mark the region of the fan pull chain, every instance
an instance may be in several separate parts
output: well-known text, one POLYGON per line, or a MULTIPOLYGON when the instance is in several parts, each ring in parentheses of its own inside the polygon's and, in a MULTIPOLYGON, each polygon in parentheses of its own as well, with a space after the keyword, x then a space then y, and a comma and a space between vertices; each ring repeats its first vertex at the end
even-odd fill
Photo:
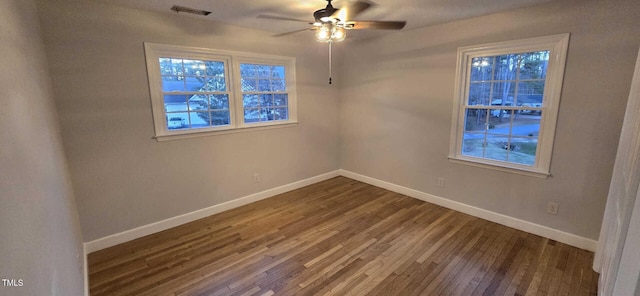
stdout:
POLYGON ((331 41, 327 42, 329 43, 329 84, 332 84, 332 43, 331 41))

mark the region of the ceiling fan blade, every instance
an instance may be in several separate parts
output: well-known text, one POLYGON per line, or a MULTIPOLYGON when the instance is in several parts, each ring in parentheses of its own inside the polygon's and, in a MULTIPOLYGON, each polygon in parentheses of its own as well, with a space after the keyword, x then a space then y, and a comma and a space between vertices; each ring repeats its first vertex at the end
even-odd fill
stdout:
POLYGON ((292 34, 299 33, 299 32, 315 30, 315 27, 310 27, 312 28, 307 28, 293 31, 282 33, 274 35, 271 36, 273 37, 280 37, 292 34))
POLYGON ((370 29, 391 30, 399 30, 405 27, 407 21, 353 21, 346 24, 345 28, 350 29, 370 29))
POLYGON ((297 19, 293 18, 285 17, 270 15, 258 15, 257 18, 266 19, 279 20, 292 21, 299 22, 303 22, 308 24, 312 24, 313 23, 306 20, 297 19))
POLYGON ((352 20, 359 14, 371 7, 372 5, 371 3, 364 1, 357 1, 350 4, 341 8, 330 16, 336 18, 344 22, 352 20))

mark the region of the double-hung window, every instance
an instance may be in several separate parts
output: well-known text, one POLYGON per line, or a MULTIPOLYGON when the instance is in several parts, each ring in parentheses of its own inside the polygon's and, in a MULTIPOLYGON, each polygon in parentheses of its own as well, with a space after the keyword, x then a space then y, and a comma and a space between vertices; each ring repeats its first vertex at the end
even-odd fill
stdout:
POLYGON ((244 123, 252 123, 269 121, 286 120, 288 117, 288 95, 286 92, 285 67, 280 65, 273 65, 250 63, 240 63, 241 88, 244 112, 244 123))
POLYGON ((159 44, 145 43, 145 50, 156 139, 161 140, 185 138, 206 134, 226 133, 254 128, 265 128, 296 125, 295 58, 276 56, 159 44))
POLYGON ((541 177, 549 176, 549 169, 564 70, 569 34, 562 34, 543 37, 465 47, 458 49, 458 64, 455 91, 450 155, 450 159, 458 162, 541 177))

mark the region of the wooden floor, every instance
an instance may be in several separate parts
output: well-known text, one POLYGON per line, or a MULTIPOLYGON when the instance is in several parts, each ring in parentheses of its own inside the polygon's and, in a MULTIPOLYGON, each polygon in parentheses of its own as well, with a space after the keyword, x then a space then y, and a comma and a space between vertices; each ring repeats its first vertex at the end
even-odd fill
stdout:
POLYGON ((238 208, 98 252, 89 255, 90 295, 403 295, 596 295, 598 275, 591 268, 593 253, 483 220, 343 177, 333 179, 238 208))

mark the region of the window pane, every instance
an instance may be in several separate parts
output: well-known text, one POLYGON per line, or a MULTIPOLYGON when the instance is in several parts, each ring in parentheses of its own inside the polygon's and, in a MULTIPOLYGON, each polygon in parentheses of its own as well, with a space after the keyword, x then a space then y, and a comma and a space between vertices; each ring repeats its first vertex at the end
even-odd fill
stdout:
POLYGON ((478 57, 472 59, 471 68, 471 77, 470 81, 488 81, 492 80, 491 77, 493 62, 494 61, 493 57, 478 57))
POLYGON ((201 128, 220 125, 228 125, 230 121, 230 115, 228 110, 221 110, 223 111, 201 112, 190 112, 191 128, 201 128))
POLYGON ((285 67, 283 66, 272 66, 272 78, 277 78, 284 79, 285 77, 285 67))
POLYGON ((202 91, 226 91, 226 86, 224 77, 216 77, 214 78, 207 78, 205 82, 205 84, 201 90, 202 91))
POLYGON ((487 115, 487 109, 467 109, 465 116, 465 131, 471 131, 482 132, 486 131, 488 125, 487 118, 486 113, 487 115))
POLYGON ((274 105, 273 99, 273 95, 269 94, 264 94, 259 96, 260 98, 260 105, 261 107, 272 106, 274 105))
POLYGON ((484 154, 484 150, 485 144, 484 145, 485 134, 477 133, 464 133, 462 152, 463 155, 468 156, 482 158, 484 154))
POLYGON ((286 89, 286 85, 285 80, 281 79, 272 79, 271 82, 271 87, 273 91, 285 91, 286 89))
POLYGON ((228 95, 211 95, 209 96, 210 102, 210 109, 229 109, 229 100, 228 95))
POLYGON ((163 58, 159 58, 159 62, 161 75, 183 75, 182 61, 181 59, 163 58))
POLYGON ((274 120, 274 115, 273 108, 263 108, 259 111, 261 111, 261 119, 265 121, 270 121, 274 120))
POLYGON ((207 76, 224 77, 225 75, 224 66, 224 62, 212 61, 207 61, 205 62, 206 68, 206 74, 207 76))
POLYGON ((521 106, 530 107, 542 107, 544 88, 545 83, 543 79, 538 81, 533 81, 519 82, 518 85, 517 103, 521 106))
POLYGON ((189 117, 188 113, 184 112, 185 113, 167 113, 166 119, 167 121, 167 129, 171 130, 174 129, 179 129, 188 128, 189 126, 189 117))
POLYGON ((242 78, 241 81, 241 88, 243 92, 252 92, 257 90, 257 80, 255 79, 250 79, 242 78))
POLYGON ((180 76, 162 76, 162 89, 164 92, 179 91, 184 91, 185 89, 185 85, 184 78, 180 76))
POLYGON ((256 77, 256 65, 252 64, 240 64, 240 68, 241 76, 244 77, 256 77))
POLYGON ((270 83, 269 79, 259 79, 258 82, 258 91, 271 91, 270 83))
POLYGON ((208 127, 210 126, 209 121, 209 113, 207 112, 190 112, 191 128, 199 128, 208 127))
POLYGON ((538 140, 537 136, 533 137, 512 137, 511 140, 512 151, 510 151, 509 157, 509 161, 524 165, 533 166, 535 162, 538 140))
POLYGON ((186 90, 189 91, 205 91, 205 79, 201 77, 189 76, 184 77, 184 78, 186 86, 186 90))
POLYGON ((509 140, 509 135, 503 135, 487 134, 487 141, 485 149, 485 158, 501 161, 507 161, 508 148, 509 140))
POLYGON ((288 101, 287 94, 275 94, 274 97, 274 105, 277 106, 288 106, 288 101))
POLYGON ((493 97, 490 105, 499 106, 513 106, 513 102, 515 90, 515 82, 502 82, 500 83, 495 83, 493 86, 493 97))
POLYGON ((468 105, 489 105, 490 99, 491 83, 470 83, 469 90, 468 105))
POLYGON ((230 123, 230 114, 228 110, 226 111, 212 111, 210 114, 211 118, 211 122, 213 126, 229 125, 230 123))
POLYGON ((208 98, 206 95, 192 95, 189 100, 188 102, 189 108, 189 110, 207 110, 209 109, 209 105, 208 98))
POLYGON ((519 79, 523 80, 526 79, 542 79, 546 78, 547 66, 548 68, 549 51, 541 51, 537 52, 524 53, 521 55, 520 74, 519 79))
POLYGON ((243 105, 245 108, 250 107, 259 107, 259 102, 258 95, 252 94, 246 94, 244 95, 243 96, 243 105))
POLYGON ((271 66, 267 65, 256 65, 256 73, 258 77, 264 77, 268 78, 271 77, 271 66))
POLYGON ((260 109, 258 108, 255 108, 251 109, 245 109, 244 111, 244 115, 245 123, 252 123, 261 121, 261 116, 260 109))
POLYGON ((163 95, 164 98, 165 112, 187 111, 187 100, 189 96, 181 95, 163 95))
POLYGON ((509 55, 496 56, 495 59, 494 80, 516 80, 516 71, 518 63, 518 59, 519 55, 517 54, 507 54, 509 55))
POLYGON ((200 60, 195 60, 183 59, 184 71, 184 75, 187 75, 204 76, 206 72, 206 69, 205 62, 200 60))
POLYGON ((274 114, 273 119, 276 120, 287 120, 288 118, 288 109, 286 108, 275 108, 273 109, 274 114))
POLYGON ((525 114, 521 113, 516 116, 515 115, 511 131, 512 136, 529 137, 537 137, 539 133, 540 129, 541 116, 534 114, 525 114))
POLYGON ((288 117, 288 110, 285 108, 261 108, 260 111, 260 117, 262 121, 286 120, 288 117))
POLYGON ((515 112, 514 110, 502 109, 491 110, 491 116, 489 120, 488 132, 494 134, 503 134, 507 135, 511 133, 512 117, 515 112), (498 117, 499 114, 502 117, 498 117))

